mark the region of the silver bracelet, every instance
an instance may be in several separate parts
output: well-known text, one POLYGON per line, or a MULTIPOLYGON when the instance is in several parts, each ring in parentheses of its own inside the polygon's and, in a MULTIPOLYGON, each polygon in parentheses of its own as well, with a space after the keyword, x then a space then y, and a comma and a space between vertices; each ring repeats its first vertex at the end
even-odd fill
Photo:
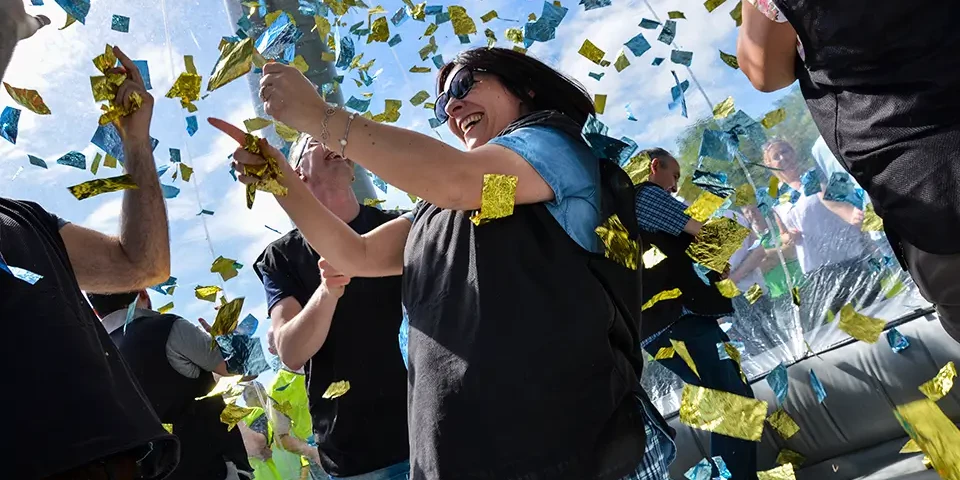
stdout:
POLYGON ((350 113, 348 117, 344 134, 343 138, 340 139, 341 150, 340 155, 343 158, 347 158, 345 155, 345 151, 347 144, 347 139, 349 135, 351 125, 356 116, 356 113, 350 113))
POLYGON ((325 116, 322 122, 322 130, 320 138, 321 143, 326 145, 329 138, 328 124, 332 115, 335 115, 337 106, 329 105, 325 112, 325 116))

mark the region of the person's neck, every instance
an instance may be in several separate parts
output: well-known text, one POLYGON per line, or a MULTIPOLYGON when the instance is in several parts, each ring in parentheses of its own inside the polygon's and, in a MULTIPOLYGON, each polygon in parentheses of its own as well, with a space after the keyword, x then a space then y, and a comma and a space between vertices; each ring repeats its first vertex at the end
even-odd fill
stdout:
POLYGON ((342 186, 325 185, 311 189, 315 197, 328 209, 339 218, 346 223, 350 222, 358 216, 360 209, 360 205, 352 188, 348 185, 344 187, 342 186))

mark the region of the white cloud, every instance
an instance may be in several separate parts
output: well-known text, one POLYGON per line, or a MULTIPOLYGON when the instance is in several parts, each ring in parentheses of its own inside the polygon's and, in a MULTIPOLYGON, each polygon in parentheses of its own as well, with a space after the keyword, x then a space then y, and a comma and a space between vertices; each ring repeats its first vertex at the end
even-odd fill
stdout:
POLYGON ((120 198, 113 198, 103 203, 90 214, 86 218, 80 225, 106 234, 115 234, 119 233, 119 219, 121 211, 122 197, 120 198))

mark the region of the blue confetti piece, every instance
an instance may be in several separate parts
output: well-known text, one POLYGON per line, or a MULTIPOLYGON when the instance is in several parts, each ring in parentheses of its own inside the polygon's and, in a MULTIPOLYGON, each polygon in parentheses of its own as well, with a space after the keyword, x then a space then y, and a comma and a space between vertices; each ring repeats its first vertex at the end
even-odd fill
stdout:
POLYGON ((393 16, 390 20, 394 27, 398 27, 407 21, 409 17, 405 7, 400 7, 393 16))
POLYGON ((862 193, 856 188, 849 174, 845 172, 834 172, 831 176, 824 196, 824 200, 846 202, 861 210, 863 209, 864 197, 862 193))
POLYGON ((85 20, 90 8, 90 0, 55 0, 58 5, 71 16, 82 24, 85 24, 85 20))
POLYGON ((266 0, 257 0, 257 1, 259 5, 258 10, 258 14, 262 17, 264 17, 268 14, 267 9, 266 0))
POLYGON ((660 22, 645 18, 643 18, 639 25, 640 28, 649 29, 656 29, 660 27, 660 22))
MULTIPOLYGON (((112 122, 102 126, 99 126, 90 142, 102 150, 107 154, 114 157, 122 164, 125 160, 124 151, 120 134, 112 122)), ((154 151, 160 141, 155 138, 151 137, 151 147, 154 151)))
POLYGON ((170 166, 168 165, 162 165, 157 169, 157 173, 158 177, 161 177, 169 170, 170 166))
POLYGON ((607 135, 609 128, 601 121, 595 116, 590 115, 587 119, 582 130, 583 135, 593 134, 602 135, 607 135))
POLYGON ((626 115, 627 113, 627 119, 631 121, 638 121, 633 112, 632 113, 632 108, 630 104, 629 103, 625 105, 626 115))
POLYGON ((789 388, 787 368, 782 362, 778 366, 769 373, 766 379, 771 388, 777 397, 779 404, 783 405, 787 398, 789 388))
POLYGON ((449 12, 441 12, 435 16, 435 23, 438 25, 445 23, 450 20, 450 17, 449 12))
POLYGON ((146 60, 133 60, 133 62, 139 71, 144 81, 145 86, 147 90, 151 90, 152 86, 148 63, 146 60))
POLYGON ((179 149, 173 148, 169 148, 170 160, 171 163, 181 163, 181 153, 179 149))
POLYGON ((291 21, 290 16, 286 13, 281 13, 274 21, 260 36, 257 40, 255 46, 258 52, 267 59, 279 59, 288 49, 288 47, 293 46, 300 40, 303 34, 291 21))
POLYGON ((666 58, 660 57, 656 57, 651 64, 653 66, 658 66, 662 64, 665 59, 666 58))
POLYGON ((173 290, 169 287, 176 287, 177 278, 172 276, 165 281, 157 285, 149 287, 151 289, 159 293, 166 295, 171 295, 173 290))
POLYGON ((46 169, 49 168, 44 160, 39 158, 32 155, 28 155, 29 162, 33 165, 39 167, 46 169))
POLYGON ((693 184, 721 198, 729 198, 736 189, 727 183, 727 175, 721 171, 716 173, 697 169, 693 172, 691 180, 693 184))
POLYGON ((289 158, 291 144, 287 144, 285 141, 285 145, 280 149, 283 158, 289 158))
POLYGON ((729 470, 724 460, 719 456, 712 457, 714 463, 717 467, 720 477, 728 480, 732 478, 732 474, 729 470))
POLYGON ((248 314, 238 325, 233 334, 239 335, 252 336, 258 328, 259 322, 257 318, 251 314, 248 314))
POLYGON ((227 365, 228 373, 249 376, 255 376, 271 369, 264 354, 260 338, 232 333, 216 337, 217 344, 227 365))
POLYGON ((708 459, 703 459, 684 473, 684 476, 689 480, 710 480, 713 467, 708 459))
POLYGON ((647 51, 651 49, 651 45, 649 43, 645 38, 642 33, 638 33, 637 35, 624 44, 633 54, 634 56, 639 57, 643 55, 647 51))
POLYGON ((710 285, 711 281, 707 278, 707 274, 711 271, 709 268, 698 263, 694 263, 694 268, 695 272, 703 283, 706 285, 710 285))
POLYGON ((358 112, 365 112, 368 110, 371 100, 369 99, 359 99, 353 96, 351 96, 349 100, 346 102, 345 107, 349 108, 358 112))
POLYGON ((42 6, 44 5, 43 0, 31 0, 31 4, 34 6, 42 6))
POLYGON ((82 153, 75 151, 71 151, 59 158, 56 162, 57 164, 64 165, 72 167, 83 170, 87 169, 86 168, 86 157, 82 153))
POLYGON ((203 209, 196 215, 198 216, 205 215, 209 215, 211 216, 215 214, 215 212, 210 210, 204 209, 203 209))
POLYGON ((441 69, 445 64, 444 60, 442 56, 438 54, 432 57, 432 60, 437 69, 441 69))
POLYGON ((393 47, 400 43, 401 43, 402 39, 400 35, 399 34, 395 34, 388 42, 388 46, 393 47))
POLYGON ((689 67, 692 63, 693 53, 689 51, 673 50, 671 53, 671 61, 676 64, 684 65, 689 67))
POLYGON ((827 394, 823 385, 818 378, 814 371, 811 368, 810 373, 810 381, 812 389, 815 391, 817 398, 818 403, 822 404, 827 397, 827 394))
POLYGON ((910 341, 895 328, 893 328, 886 333, 887 341, 895 353, 900 353, 910 347, 910 341))
POLYGON ((198 129, 198 124, 197 119, 195 115, 190 116, 186 117, 186 130, 188 134, 192 137, 196 133, 198 129))
POLYGON ((165 199, 172 199, 177 197, 180 193, 180 189, 171 185, 161 184, 162 194, 165 199))
POLYGON ((282 232, 267 225, 264 225, 266 229, 267 228, 269 230, 282 235, 282 232))
POLYGON ((443 11, 443 7, 439 5, 426 5, 424 11, 425 15, 430 16, 441 14, 443 11))
POLYGON ((18 126, 21 110, 7 106, 0 115, 0 136, 13 144, 16 144, 18 133, 18 126))
POLYGON ((767 136, 761 124, 757 122, 742 110, 738 111, 724 119, 721 123, 721 129, 729 131, 738 135, 743 141, 743 136, 760 146, 766 143, 767 136))
POLYGON ((679 107, 681 108, 682 117, 688 118, 687 104, 686 104, 684 92, 689 88, 689 81, 680 82, 675 72, 671 71, 675 80, 675 86, 671 88, 672 101, 668 105, 668 109, 672 111, 679 107))
POLYGON ((434 118, 429 118, 428 121, 429 124, 431 129, 435 129, 443 125, 443 122, 440 122, 438 119, 434 118))
POLYGON ((388 188, 388 184, 383 180, 374 174, 370 174, 372 175, 372 183, 386 195, 388 188))
POLYGON ((569 9, 557 6, 549 2, 544 2, 542 13, 536 21, 526 23, 524 27, 524 44, 525 48, 529 48, 535 41, 540 42, 545 42, 555 38, 557 28, 569 9))
POLYGON ((469 44, 470 42, 470 40, 469 35, 459 35, 458 38, 461 44, 469 44))
POLYGON ((398 336, 399 346, 405 366, 409 369, 408 353, 409 331, 409 319, 405 308, 402 308, 403 312, 403 318, 399 329, 398 336))
POLYGON ((732 161, 739 149, 739 140, 735 134, 725 131, 706 129, 703 132, 698 156, 712 158, 717 160, 732 161))
POLYGON ((329 8, 319 0, 299 0, 299 10, 302 15, 309 16, 319 15, 326 17, 329 13, 329 8))
POLYGON ((139 298, 139 295, 137 295, 128 307, 126 313, 125 320, 123 328, 123 334, 125 335, 128 324, 131 323, 132 319, 133 319, 139 298))
POLYGON ((31 285, 36 284, 43 276, 25 269, 8 265, 1 255, 0 258, 0 271, 4 271, 13 276, 31 285))
POLYGON ((238 28, 245 33, 250 31, 254 27, 249 17, 244 15, 238 19, 237 24, 238 28))
POLYGON ((118 32, 127 33, 129 32, 129 25, 130 21, 129 17, 118 15, 113 15, 111 22, 111 29, 118 32))
POLYGON ((348 68, 355 55, 355 48, 353 40, 347 36, 343 36, 339 48, 340 50, 337 59, 336 68, 341 69, 348 68))
POLYGON ((804 190, 803 194, 806 196, 810 196, 818 193, 822 190, 821 183, 821 176, 819 170, 813 168, 801 175, 801 182, 804 190))
POLYGON ((604 72, 598 73, 591 72, 587 74, 589 75, 588 76, 598 81, 602 79, 602 78, 605 74, 604 72))
POLYGON ((668 45, 672 44, 675 38, 676 32, 676 22, 673 20, 667 20, 664 25, 657 40, 668 45))
POLYGON ((307 444, 311 446, 312 447, 318 447, 318 443, 316 438, 316 434, 311 434, 306 440, 307 444))
POLYGON ((607 7, 611 5, 611 0, 581 0, 579 4, 585 6, 584 10, 587 11, 599 8, 607 7))
POLYGON ((619 164, 624 155, 624 152, 631 149, 631 146, 622 141, 605 135, 589 133, 584 135, 584 138, 591 147, 591 150, 596 157, 601 159, 605 159, 616 162, 619 164))
POLYGON ((618 162, 621 166, 625 165, 634 154, 639 148, 638 144, 630 138, 625 136, 623 136, 619 139, 623 142, 628 145, 627 149, 622 151, 618 162))
POLYGON ((230 174, 234 181, 238 181, 238 179, 235 172, 231 166, 228 170, 229 175, 230 174))

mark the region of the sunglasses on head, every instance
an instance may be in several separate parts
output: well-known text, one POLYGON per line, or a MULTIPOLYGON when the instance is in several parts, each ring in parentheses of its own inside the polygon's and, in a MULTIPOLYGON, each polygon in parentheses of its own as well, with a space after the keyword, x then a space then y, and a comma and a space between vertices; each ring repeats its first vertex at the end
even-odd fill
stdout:
POLYGON ((441 123, 445 123, 450 119, 446 112, 446 108, 451 98, 455 98, 461 100, 465 98, 476 84, 478 83, 473 74, 474 71, 482 72, 484 70, 472 70, 468 68, 462 68, 453 76, 448 90, 440 94, 435 102, 434 111, 436 117, 441 123))

